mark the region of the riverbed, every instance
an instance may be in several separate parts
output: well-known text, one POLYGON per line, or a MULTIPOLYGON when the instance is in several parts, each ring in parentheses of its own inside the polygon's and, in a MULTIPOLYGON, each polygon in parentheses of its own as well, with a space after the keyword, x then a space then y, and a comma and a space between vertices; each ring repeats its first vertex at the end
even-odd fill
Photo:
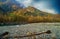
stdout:
POLYGON ((10 32, 11 37, 12 36, 19 35, 26 35, 27 32, 36 32, 37 33, 49 30, 51 30, 52 34, 51 32, 51 35, 57 37, 55 38, 60 39, 60 23, 34 23, 30 24, 20 25, 14 25, 10 26, 12 25, 8 26, 0 26, 0 34, 6 32, 10 32))

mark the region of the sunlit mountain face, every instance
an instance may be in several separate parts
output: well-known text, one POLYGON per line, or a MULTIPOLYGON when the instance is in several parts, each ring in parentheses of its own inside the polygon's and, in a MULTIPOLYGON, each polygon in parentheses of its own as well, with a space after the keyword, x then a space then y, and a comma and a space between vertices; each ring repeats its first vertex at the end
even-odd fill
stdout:
POLYGON ((0 12, 5 13, 15 11, 15 10, 24 8, 24 5, 21 3, 19 3, 15 0, 0 0, 0 12))
POLYGON ((60 0, 15 0, 17 1, 24 4, 26 7, 31 6, 32 6, 44 12, 46 12, 54 14, 60 14, 60 0))

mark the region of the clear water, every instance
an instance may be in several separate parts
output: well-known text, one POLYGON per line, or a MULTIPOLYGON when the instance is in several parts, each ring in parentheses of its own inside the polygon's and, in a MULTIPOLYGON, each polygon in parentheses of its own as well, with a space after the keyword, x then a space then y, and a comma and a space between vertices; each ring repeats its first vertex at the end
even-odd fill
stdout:
POLYGON ((45 31, 50 30, 52 31, 51 36, 54 36, 58 39, 60 39, 60 23, 32 23, 34 24, 30 24, 20 25, 8 26, 6 26, 0 27, 0 33, 6 32, 6 31, 10 32, 11 37, 12 36, 19 35, 26 35, 27 32, 36 32, 37 33, 45 31))

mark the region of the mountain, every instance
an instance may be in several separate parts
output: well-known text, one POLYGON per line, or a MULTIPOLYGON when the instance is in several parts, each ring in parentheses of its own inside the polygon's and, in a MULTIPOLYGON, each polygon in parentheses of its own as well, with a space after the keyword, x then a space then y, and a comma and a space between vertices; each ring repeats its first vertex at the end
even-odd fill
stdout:
POLYGON ((15 10, 15 14, 13 11, 14 14, 23 15, 27 16, 25 15, 30 16, 32 16, 30 15, 35 16, 46 16, 50 15, 53 16, 54 14, 49 13, 41 11, 33 7, 30 6, 16 11, 15 10), (17 12, 19 13, 16 13, 17 12))
POLYGON ((22 3, 18 3, 16 0, 0 0, 0 9, 1 13, 5 13, 14 11, 20 9, 24 8, 24 5, 22 3))
POLYGON ((3 15, 0 14, 0 25, 1 23, 6 24, 22 24, 29 23, 33 23, 44 22, 42 23, 47 22, 60 22, 60 15, 58 14, 53 14, 41 11, 33 7, 30 6, 28 7, 16 10, 7 14, 3 15))
POLYGON ((60 22, 59 18, 60 20, 60 15, 56 14, 53 14, 41 11, 33 7, 29 6, 29 7, 24 8, 13 12, 8 15, 14 17, 16 16, 16 19, 18 19, 22 21, 33 22, 60 22))

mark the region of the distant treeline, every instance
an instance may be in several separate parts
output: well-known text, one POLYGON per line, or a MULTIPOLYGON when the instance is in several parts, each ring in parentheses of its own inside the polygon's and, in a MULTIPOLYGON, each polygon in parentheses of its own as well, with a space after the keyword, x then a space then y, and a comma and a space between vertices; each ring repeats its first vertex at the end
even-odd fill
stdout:
POLYGON ((9 15, 0 15, 0 23, 4 23, 7 24, 5 23, 10 24, 8 23, 13 24, 17 24, 21 23, 19 24, 24 23, 32 23, 45 22, 60 22, 60 18, 55 18, 51 16, 46 16, 48 17, 44 16, 34 16, 30 15, 32 16, 27 16, 19 15, 15 14, 15 15, 10 13, 9 15))

